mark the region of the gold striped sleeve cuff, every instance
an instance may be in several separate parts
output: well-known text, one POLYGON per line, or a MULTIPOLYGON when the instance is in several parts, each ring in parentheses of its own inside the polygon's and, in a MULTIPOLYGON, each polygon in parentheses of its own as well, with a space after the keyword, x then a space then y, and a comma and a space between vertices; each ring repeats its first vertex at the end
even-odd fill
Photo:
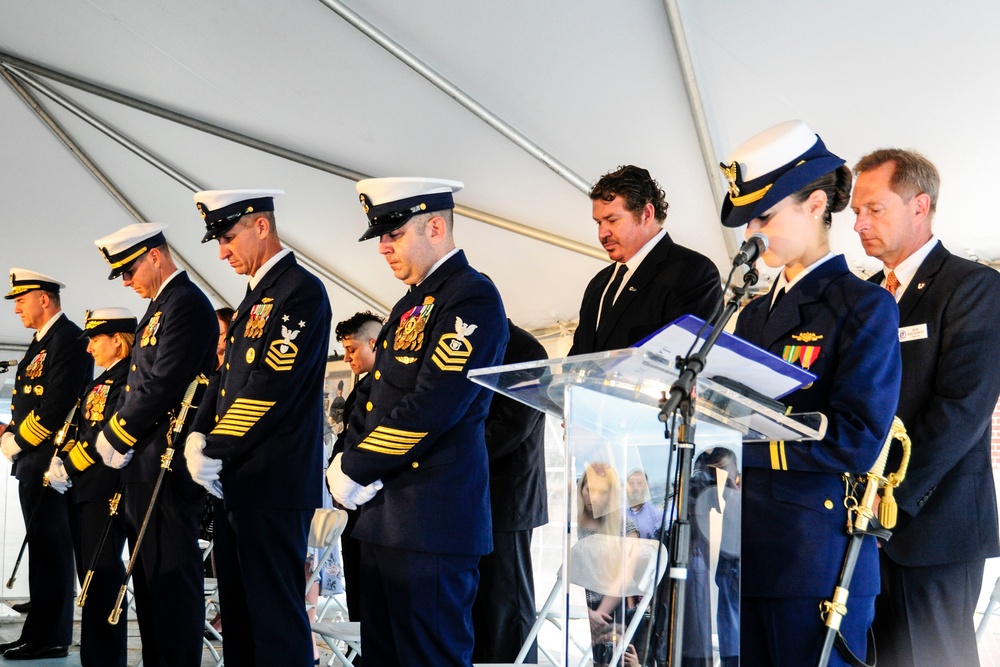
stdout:
POLYGON ((405 455, 429 433, 427 432, 417 432, 378 426, 356 447, 381 454, 394 455, 405 455))
POLYGON ((86 443, 81 442, 76 444, 74 448, 69 451, 69 460, 73 466, 77 470, 82 472, 95 463, 95 460, 86 452, 86 443))
POLYGON ((137 438, 128 433, 125 429, 126 424, 125 420, 121 419, 116 412, 109 421, 109 424, 114 435, 124 443, 128 447, 132 447, 137 443, 137 438))
POLYGON ((39 417, 32 410, 19 427, 18 434, 27 442, 33 446, 38 446, 48 438, 52 433, 52 431, 42 426, 39 417))
POLYGON ((772 470, 780 470, 787 471, 788 469, 785 448, 785 441, 772 441, 769 443, 770 451, 771 466, 772 470))
POLYGON ((252 399, 237 398, 209 435, 218 435, 242 437, 275 405, 276 401, 261 401, 252 399))
POLYGON ((443 371, 462 371, 472 352, 472 346, 466 338, 459 339, 456 334, 445 334, 441 338, 432 356, 432 361, 443 371))

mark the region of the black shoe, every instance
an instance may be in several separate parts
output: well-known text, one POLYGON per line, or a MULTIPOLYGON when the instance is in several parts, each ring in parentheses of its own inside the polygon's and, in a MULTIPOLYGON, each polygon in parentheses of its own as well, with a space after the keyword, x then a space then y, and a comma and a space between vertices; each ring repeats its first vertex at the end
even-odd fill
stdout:
POLYGON ((19 639, 10 642, 4 643, 0 643, 0 655, 7 651, 21 646, 25 644, 25 641, 19 638, 19 639))
POLYGON ((6 651, 2 656, 7 660, 30 660, 48 658, 68 657, 68 646, 62 646, 39 647, 28 644, 6 651))
POLYGON ((16 612, 24 614, 29 613, 32 609, 31 600, 29 599, 24 602, 11 605, 11 608, 16 612))

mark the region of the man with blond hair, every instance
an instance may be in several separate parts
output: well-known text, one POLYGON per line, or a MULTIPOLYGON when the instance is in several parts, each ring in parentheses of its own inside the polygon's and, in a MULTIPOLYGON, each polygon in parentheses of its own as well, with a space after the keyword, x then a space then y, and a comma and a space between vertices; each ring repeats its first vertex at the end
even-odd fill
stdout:
POLYGON ((894 294, 900 313, 899 335, 903 373, 898 412, 913 442, 912 455, 905 481, 895 493, 900 515, 892 536, 880 549, 881 586, 872 627, 880 666, 979 665, 972 617, 982 583, 985 559, 1000 555, 996 501, 990 455, 991 423, 1000 390, 1000 368, 995 357, 1000 346, 1000 277, 994 269, 951 254, 932 232, 940 181, 936 167, 924 156, 909 150, 881 149, 863 157, 854 168, 857 178, 850 206, 856 214, 855 227, 867 254, 881 260, 885 268, 870 278, 894 294))

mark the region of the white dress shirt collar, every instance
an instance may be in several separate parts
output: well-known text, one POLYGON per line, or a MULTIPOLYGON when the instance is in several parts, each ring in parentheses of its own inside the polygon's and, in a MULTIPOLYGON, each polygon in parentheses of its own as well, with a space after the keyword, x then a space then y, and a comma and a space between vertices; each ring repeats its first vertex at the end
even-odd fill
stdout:
POLYGON ((251 291, 260 283, 268 271, 276 265, 280 260, 291 252, 288 248, 283 248, 269 259, 257 270, 255 274, 249 278, 248 284, 251 291))
MULTIPOLYGON (((914 277, 917 270, 939 241, 933 234, 930 239, 915 252, 898 264, 895 268, 891 270, 895 275, 899 283, 894 295, 898 303, 907 287, 914 277)), ((890 271, 886 268, 883 269, 885 274, 881 283, 883 287, 890 271)))

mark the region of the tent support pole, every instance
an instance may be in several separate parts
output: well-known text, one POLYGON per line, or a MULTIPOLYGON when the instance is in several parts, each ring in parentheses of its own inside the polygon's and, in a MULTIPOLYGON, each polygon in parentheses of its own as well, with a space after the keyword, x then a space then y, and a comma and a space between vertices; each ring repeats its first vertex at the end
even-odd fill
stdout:
MULTIPOLYGON (((0 63, 21 74, 29 72, 117 103, 217 137, 321 171, 355 181, 370 177, 365 174, 307 155, 193 118, 103 87, 0 51, 0 63)), ((573 252, 608 262, 605 252, 601 249, 465 206, 455 206, 455 212, 467 218, 497 227, 573 252)))
POLYGON ((517 146, 542 163, 566 181, 585 194, 589 193, 591 188, 590 183, 529 139, 520 132, 417 57, 370 23, 339 0, 318 0, 362 33, 387 51, 517 146))
MULTIPOLYGON (((701 151, 704 166, 713 197, 713 204, 716 212, 720 212, 719 205, 726 193, 721 180, 717 160, 718 154, 710 133, 705 109, 681 17, 678 0, 664 0, 668 21, 684 84, 690 109, 701 151)), ((723 237, 729 256, 734 257, 739 250, 741 241, 737 240, 737 234, 728 229, 723 229, 723 237)))
MULTIPOLYGON (((115 199, 137 222, 144 223, 149 222, 116 185, 43 107, 33 95, 4 67, 0 67, 0 73, 10 86, 64 145, 105 188, 115 199)), ((188 263, 176 249, 171 248, 171 253, 180 265, 190 273, 195 281, 207 291, 222 305, 230 305, 226 299, 188 263)))
MULTIPOLYGON (((25 73, 15 72, 14 75, 113 140, 160 171, 171 177, 193 193, 206 189, 155 154, 139 145, 127 136, 82 107, 25 73)), ((377 300, 290 244, 283 241, 282 244, 294 252, 315 272, 369 306, 380 312, 388 314, 389 309, 377 300)), ((140 216, 136 218, 142 221, 140 216)), ((139 214, 135 211, 134 216, 139 214)))

